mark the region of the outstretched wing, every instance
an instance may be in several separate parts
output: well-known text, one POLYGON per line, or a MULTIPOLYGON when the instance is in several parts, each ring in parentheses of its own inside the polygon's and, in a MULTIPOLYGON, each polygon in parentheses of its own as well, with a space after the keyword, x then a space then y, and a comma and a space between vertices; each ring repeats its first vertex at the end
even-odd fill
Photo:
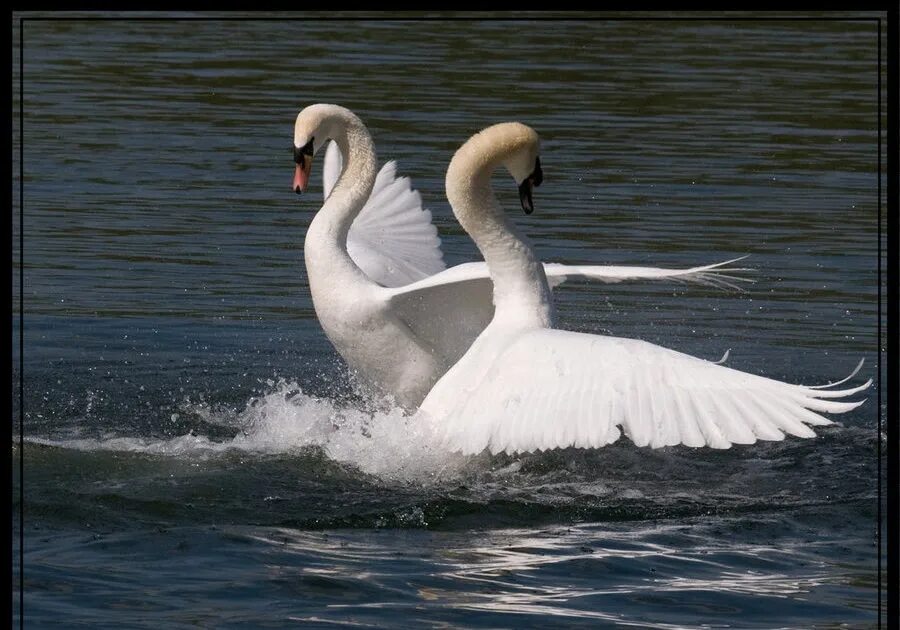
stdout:
POLYGON ((569 447, 599 448, 618 439, 622 431, 638 446, 658 447, 677 444, 722 448, 764 440, 781 440, 787 434, 803 437, 815 437, 808 425, 831 424, 820 412, 843 413, 863 403, 834 401, 867 389, 872 380, 852 389, 836 390, 795 385, 753 375, 638 340, 545 329, 526 332, 494 357, 491 367, 466 391, 456 392, 450 403, 445 395, 433 406, 427 398, 421 409, 444 431, 449 448, 468 454, 484 451, 513 453, 569 447))
MULTIPOLYGON (((396 164, 392 161, 385 164, 378 174, 370 197, 352 224, 348 234, 347 249, 350 256, 369 278, 385 287, 398 287, 432 275, 445 269, 441 245, 430 211, 423 209, 420 193, 412 188, 408 177, 397 177, 396 164)), ((340 176, 342 168, 342 158, 335 142, 330 142, 327 148, 323 168, 323 189, 326 199, 340 176)))
POLYGON ((733 274, 751 271, 751 269, 742 267, 728 267, 732 264, 748 257, 746 256, 708 265, 682 269, 630 266, 567 265, 558 263, 545 263, 544 268, 550 284, 552 288, 570 279, 585 279, 611 283, 640 280, 667 280, 736 289, 742 289, 734 282, 755 282, 751 279, 733 274))
MULTIPOLYGON (((493 287, 486 263, 482 261, 461 264, 408 285, 393 288, 390 295, 391 309, 421 338, 441 355, 448 366, 456 363, 492 319, 494 311, 492 292, 493 287)), ((597 266, 583 265, 573 266, 555 263, 544 263, 551 288, 569 279, 583 279, 612 283, 631 280, 668 280, 694 282, 710 285, 736 287, 731 282, 716 275, 721 273, 731 280, 747 280, 724 273, 746 271, 746 269, 725 267, 739 259, 687 269, 668 269, 647 267, 597 266)))

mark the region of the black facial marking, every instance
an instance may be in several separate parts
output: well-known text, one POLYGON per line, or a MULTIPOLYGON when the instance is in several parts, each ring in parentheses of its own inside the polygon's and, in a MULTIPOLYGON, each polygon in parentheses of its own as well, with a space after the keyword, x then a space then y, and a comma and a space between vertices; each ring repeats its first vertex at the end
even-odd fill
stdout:
POLYGON ((313 151, 314 138, 311 138, 307 144, 300 148, 294 146, 293 148, 294 162, 303 166, 304 162, 305 156, 313 156, 314 150, 313 151))

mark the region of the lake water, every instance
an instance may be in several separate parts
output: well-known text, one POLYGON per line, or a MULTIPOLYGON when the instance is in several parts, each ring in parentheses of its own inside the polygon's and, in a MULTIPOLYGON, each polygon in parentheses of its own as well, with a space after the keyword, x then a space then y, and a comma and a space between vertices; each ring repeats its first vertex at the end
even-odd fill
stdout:
MULTIPOLYGON (((478 253, 453 218, 443 193, 444 172, 454 149, 483 126, 506 120, 524 121, 541 133, 544 183, 535 193, 536 213, 522 216, 512 181, 497 178, 498 193, 546 261, 686 267, 747 255, 754 283, 743 292, 674 284, 566 285, 556 293, 562 328, 643 339, 713 360, 731 348, 729 366, 791 382, 820 383, 843 377, 864 357, 859 383, 878 372, 878 24, 871 20, 722 21, 324 21, 309 19, 254 21, 26 21, 24 29, 24 450, 13 447, 14 466, 24 457, 24 603, 26 626, 137 628, 321 626, 747 628, 872 627, 877 623, 878 391, 814 440, 790 439, 728 449, 636 448, 624 438, 608 448, 466 459, 419 456, 396 415, 367 417, 314 315, 301 255, 305 230, 322 197, 318 170, 308 196, 291 194, 293 121, 300 108, 316 102, 340 103, 358 113, 373 132, 381 160, 396 159, 432 209, 450 264, 475 259, 478 253)), ((13 250, 14 314, 18 314, 18 240, 13 250)))

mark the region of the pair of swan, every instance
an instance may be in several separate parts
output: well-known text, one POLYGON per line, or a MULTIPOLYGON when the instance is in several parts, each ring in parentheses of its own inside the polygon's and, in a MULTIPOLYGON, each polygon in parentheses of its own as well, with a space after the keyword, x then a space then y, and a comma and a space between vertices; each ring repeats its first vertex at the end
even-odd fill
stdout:
MULTIPOLYGON (((313 303, 323 331, 354 372, 410 410, 418 406, 437 380, 461 357, 493 318, 492 285, 486 262, 472 262, 445 269, 438 236, 429 212, 422 209, 420 194, 411 189, 406 178, 396 178, 396 167, 391 161, 378 171, 373 139, 360 119, 347 109, 335 105, 316 104, 298 113, 294 133, 294 157, 296 164, 293 188, 298 194, 307 188, 313 157, 329 140, 323 171, 325 202, 308 228, 303 249, 313 303)), ((667 279, 728 286, 728 271, 742 271, 723 267, 727 262, 688 269, 664 269, 648 267, 543 265, 551 287, 574 277, 609 282, 645 279, 667 279)))
POLYGON ((327 335, 350 365, 409 406, 419 405, 420 421, 432 423, 450 449, 471 455, 482 451, 515 453, 564 447, 600 447, 617 439, 623 430, 638 446, 690 445, 726 448, 733 444, 782 439, 785 434, 814 437, 809 426, 831 423, 817 412, 842 413, 862 403, 833 401, 866 389, 872 381, 851 389, 827 389, 848 379, 817 388, 793 385, 742 372, 638 340, 555 330, 551 285, 573 274, 612 282, 627 278, 682 277, 714 272, 717 266, 687 270, 620 270, 610 275, 601 268, 544 265, 501 210, 489 182, 493 171, 503 165, 518 183, 523 209, 532 211, 531 191, 541 180, 537 133, 520 123, 501 123, 474 135, 454 156, 446 175, 447 194, 455 215, 486 259, 444 271, 434 228, 402 180, 393 181, 393 171, 377 173, 374 147, 367 129, 351 111, 332 105, 313 105, 299 113, 295 126, 295 191, 306 189, 313 155, 331 138, 342 158, 326 156, 326 180, 337 180, 306 233, 305 258, 315 310, 327 335), (381 197, 389 209, 370 208, 370 223, 385 225, 381 260, 366 260, 365 234, 351 239, 354 218, 381 197), (393 264, 392 257, 403 259, 400 241, 413 253, 405 267, 393 264), (416 280, 404 286, 388 286, 392 280, 416 280), (383 283, 377 283, 379 264, 383 283))

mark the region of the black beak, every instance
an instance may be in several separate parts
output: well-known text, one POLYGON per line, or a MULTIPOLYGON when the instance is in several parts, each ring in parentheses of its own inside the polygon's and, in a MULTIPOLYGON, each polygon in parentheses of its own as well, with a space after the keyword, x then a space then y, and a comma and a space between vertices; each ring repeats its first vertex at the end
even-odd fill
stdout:
POLYGON ((519 192, 519 195, 522 208, 526 214, 530 214, 534 211, 532 195, 533 183, 531 177, 527 177, 518 188, 519 192))
POLYGON ((520 202, 525 213, 530 215, 534 210, 532 192, 534 187, 540 186, 543 180, 543 174, 539 157, 536 159, 534 171, 520 184, 519 189, 520 202))

